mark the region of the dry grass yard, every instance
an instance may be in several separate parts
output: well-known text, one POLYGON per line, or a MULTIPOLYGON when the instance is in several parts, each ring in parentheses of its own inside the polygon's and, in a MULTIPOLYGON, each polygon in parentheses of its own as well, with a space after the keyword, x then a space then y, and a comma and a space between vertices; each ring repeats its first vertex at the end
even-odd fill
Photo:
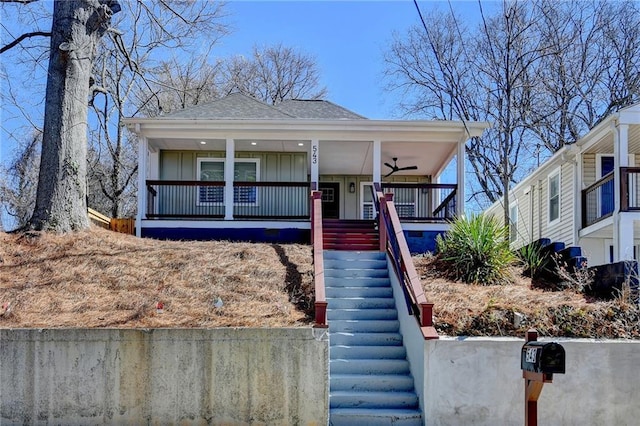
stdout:
MULTIPOLYGON (((141 239, 96 228, 87 231, 63 236, 46 233, 0 233, 0 328, 102 327, 107 328, 224 327, 277 327, 310 326, 313 311, 313 277, 310 246, 219 242, 175 242, 141 239), (164 305, 161 313, 156 309, 159 301, 164 305), (222 302, 221 308, 215 305, 219 298, 222 302)), ((415 262, 428 298, 434 302, 435 323, 440 334, 459 335, 523 336, 527 328, 535 327, 545 336, 608 338, 640 338, 640 310, 624 296, 610 302, 590 300, 581 294, 569 290, 552 292, 531 288, 530 280, 521 277, 518 269, 514 267, 512 284, 497 286, 477 286, 447 281, 441 277, 432 256, 416 256, 415 262)))

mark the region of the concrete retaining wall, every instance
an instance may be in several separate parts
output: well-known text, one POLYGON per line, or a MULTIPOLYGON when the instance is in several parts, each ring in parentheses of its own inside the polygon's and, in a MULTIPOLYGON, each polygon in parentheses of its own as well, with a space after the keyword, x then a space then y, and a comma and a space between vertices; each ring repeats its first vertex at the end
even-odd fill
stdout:
POLYGON ((0 424, 186 424, 281 424, 322 425, 327 424, 328 402, 328 343, 325 336, 314 338, 315 331, 308 328, 294 329, 215 329, 106 330, 102 329, 84 330, 65 329, 47 330, 0 330, 0 424))
MULTIPOLYGON (((328 409, 328 346, 326 335, 314 337, 315 330, 297 329, 128 330, 0 330, 0 425, 23 424, 185 424, 326 425, 328 409)), ((445 338, 427 342, 409 331, 412 317, 401 314, 413 374, 424 375, 416 380, 427 425, 522 425, 524 416, 524 383, 519 363, 523 339, 499 338, 445 338)), ((560 340, 566 350, 567 373, 554 376, 554 383, 545 385, 539 400, 539 423, 549 425, 633 425, 640 417, 640 404, 636 401, 640 390, 640 341, 560 340)))
MULTIPOLYGON (((425 341, 425 416, 427 425, 524 425, 524 382, 520 365, 520 353, 525 340, 502 338, 442 338, 437 341, 425 341)), ((577 339, 554 339, 562 344, 566 351, 566 374, 554 375, 553 383, 544 385, 538 404, 538 417, 540 425, 637 425, 640 418, 640 405, 637 400, 640 389, 640 341, 601 341, 577 339)))

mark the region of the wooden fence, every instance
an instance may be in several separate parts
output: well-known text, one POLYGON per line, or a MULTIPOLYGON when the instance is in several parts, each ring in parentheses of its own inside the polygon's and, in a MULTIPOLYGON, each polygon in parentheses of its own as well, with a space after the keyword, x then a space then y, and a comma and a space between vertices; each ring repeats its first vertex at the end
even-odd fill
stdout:
POLYGON ((135 234, 135 218, 110 218, 88 207, 88 217, 92 223, 105 229, 108 229, 116 232, 133 235, 135 234))

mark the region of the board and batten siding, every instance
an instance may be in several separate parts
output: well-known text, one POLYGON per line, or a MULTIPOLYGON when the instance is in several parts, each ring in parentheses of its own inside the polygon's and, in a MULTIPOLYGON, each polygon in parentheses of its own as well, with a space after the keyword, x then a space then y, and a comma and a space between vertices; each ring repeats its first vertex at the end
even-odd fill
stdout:
MULTIPOLYGON (((235 156, 236 160, 249 159, 259 159, 259 180, 263 182, 308 182, 308 167, 307 154, 303 152, 280 153, 268 152, 250 152, 236 151, 235 156)), ((308 188, 302 187, 281 189, 275 197, 268 188, 255 189, 255 203, 234 207, 234 214, 261 216, 277 215, 300 216, 308 216, 308 188)), ((158 213, 162 215, 207 215, 222 216, 226 213, 223 203, 205 203, 199 202, 198 186, 183 187, 176 191, 176 186, 161 186, 158 188, 157 203, 158 213)), ((160 152, 160 170, 159 175, 161 180, 192 181, 199 180, 198 171, 198 159, 206 158, 225 159, 224 151, 181 151, 165 150, 160 152)))
MULTIPOLYGON (((301 152, 284 153, 262 152, 248 152, 236 151, 235 158, 240 159, 245 158, 260 159, 260 180, 274 182, 306 182, 308 178, 308 168, 307 153, 301 152)), ((225 153, 218 151, 181 151, 163 150, 160 154, 160 180, 198 180, 197 171, 197 158, 225 158, 225 153)))

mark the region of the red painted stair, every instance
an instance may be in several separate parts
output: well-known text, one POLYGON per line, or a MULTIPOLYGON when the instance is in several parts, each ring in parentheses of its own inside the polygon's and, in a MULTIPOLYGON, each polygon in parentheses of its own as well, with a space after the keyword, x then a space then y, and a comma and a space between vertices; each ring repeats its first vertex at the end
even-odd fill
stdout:
POLYGON ((379 250, 379 233, 375 221, 367 220, 347 220, 325 219, 323 222, 323 249, 340 250, 363 251, 371 250, 374 251, 379 250))

